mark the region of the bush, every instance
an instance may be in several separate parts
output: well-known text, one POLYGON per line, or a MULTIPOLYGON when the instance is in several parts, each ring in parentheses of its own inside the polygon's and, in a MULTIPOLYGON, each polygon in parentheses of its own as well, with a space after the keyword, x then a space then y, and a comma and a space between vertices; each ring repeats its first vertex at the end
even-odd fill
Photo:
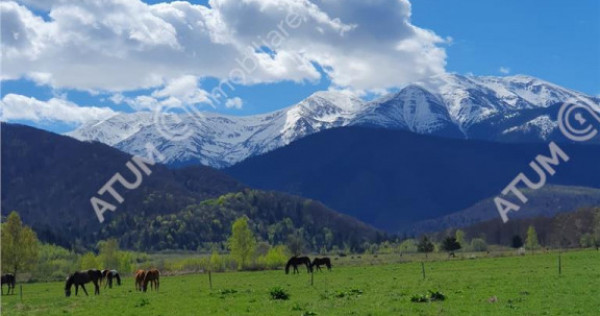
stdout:
POLYGON ((288 251, 286 247, 282 245, 271 248, 265 256, 265 263, 267 268, 274 269, 284 266, 287 262, 288 255, 288 251))
POLYGON ((416 294, 411 297, 411 302, 415 302, 419 303, 426 302, 440 301, 444 301, 446 298, 444 294, 438 291, 433 291, 429 290, 427 294, 416 294))
POLYGON ((275 287, 270 290, 270 295, 273 300, 288 300, 290 296, 283 288, 279 287, 275 287))
POLYGON ((580 241, 580 246, 583 248, 588 248, 595 247, 595 242, 594 237, 589 233, 585 233, 587 234, 582 235, 580 241))
POLYGON ((471 241, 471 247, 473 251, 478 252, 484 252, 488 250, 488 246, 484 239, 480 238, 476 238, 471 241))

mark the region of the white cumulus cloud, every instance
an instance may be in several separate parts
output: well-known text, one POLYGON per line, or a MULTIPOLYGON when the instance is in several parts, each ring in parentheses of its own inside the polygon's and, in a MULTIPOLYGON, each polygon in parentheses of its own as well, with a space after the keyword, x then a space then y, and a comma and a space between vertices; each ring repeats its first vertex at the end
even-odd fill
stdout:
POLYGON ((243 101, 242 99, 238 97, 234 97, 227 100, 225 104, 227 108, 229 108, 242 109, 243 105, 243 101))
MULTIPOLYGON (((197 5, 182 1, 147 4, 137 0, 60 0, 56 1, 22 0, 18 2, 6 1, 0 3, 2 18, 2 39, 3 79, 26 77, 53 88, 119 92, 156 88, 159 95, 172 82, 211 77, 221 80, 236 79, 234 83, 247 85, 285 81, 303 82, 319 80, 321 76, 315 64, 323 68, 335 86, 357 90, 377 90, 390 88, 444 71, 446 56, 442 39, 433 32, 411 24, 411 6, 407 0, 209 0, 209 6, 197 5), (50 17, 46 20, 34 13, 33 8, 46 12, 50 17)), ((192 103, 203 97, 196 86, 192 95, 182 96, 192 103)))
POLYGON ((99 120, 106 119, 118 113, 109 108, 101 107, 84 107, 60 98, 52 98, 46 101, 42 101, 35 98, 16 94, 6 94, 0 101, 0 107, 2 111, 0 116, 3 121, 14 120, 25 120, 37 122, 50 121, 57 121, 75 124, 81 124, 93 120, 99 120))

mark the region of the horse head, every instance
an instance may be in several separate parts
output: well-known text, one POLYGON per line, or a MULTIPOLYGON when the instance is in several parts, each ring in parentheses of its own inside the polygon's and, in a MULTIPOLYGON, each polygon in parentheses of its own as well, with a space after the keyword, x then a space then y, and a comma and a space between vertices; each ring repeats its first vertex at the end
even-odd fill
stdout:
POLYGON ((67 277, 65 285, 65 295, 66 297, 70 297, 71 293, 71 285, 72 287, 74 275, 69 275, 71 276, 67 277))

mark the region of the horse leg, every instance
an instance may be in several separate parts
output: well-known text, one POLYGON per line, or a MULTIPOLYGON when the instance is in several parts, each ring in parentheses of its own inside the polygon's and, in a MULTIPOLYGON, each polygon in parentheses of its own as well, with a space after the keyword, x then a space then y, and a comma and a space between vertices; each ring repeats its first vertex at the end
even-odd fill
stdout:
POLYGON ((98 283, 97 282, 96 280, 94 283, 95 291, 94 293, 98 295, 100 295, 100 287, 98 283))
POLYGON ((77 284, 75 284, 75 291, 76 297, 78 295, 78 291, 79 285, 77 284))
POLYGON ((81 283, 81 287, 86 295, 87 296, 89 296, 87 291, 84 285, 82 284, 81 283))

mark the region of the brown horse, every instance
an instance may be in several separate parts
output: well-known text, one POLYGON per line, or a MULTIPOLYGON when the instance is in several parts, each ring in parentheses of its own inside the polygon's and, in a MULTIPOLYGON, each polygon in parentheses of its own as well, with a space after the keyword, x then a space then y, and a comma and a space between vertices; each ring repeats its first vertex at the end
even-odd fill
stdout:
POLYGON ((14 294, 15 284, 16 286, 16 280, 14 275, 10 273, 8 273, 1 276, 1 284, 0 288, 3 292, 3 288, 4 284, 7 284, 8 288, 8 290, 7 294, 11 294, 11 288, 12 290, 12 294, 14 294))
POLYGON ((325 265, 330 272, 331 270, 331 261, 328 257, 324 257, 322 258, 315 258, 312 263, 311 265, 311 269, 312 268, 316 267, 316 270, 321 271, 322 271, 320 266, 323 265, 325 265))
POLYGON ((145 276, 144 279, 142 288, 145 293, 147 290, 148 283, 152 284, 151 285, 151 289, 155 289, 158 293, 159 287, 159 271, 156 269, 152 269, 148 271, 147 271, 145 276))
POLYGON ((93 282, 95 289, 94 294, 100 295, 99 282, 102 277, 101 270, 91 269, 86 271, 79 271, 72 274, 67 278, 65 285, 65 294, 68 298, 71 294, 71 287, 75 284, 75 294, 76 296, 80 285, 87 297, 88 294, 84 284, 86 283, 93 282))
POLYGON ((146 273, 146 271, 144 270, 137 270, 135 274, 135 287, 137 291, 142 291, 142 286, 146 273))
POLYGON ((104 288, 108 287, 112 289, 113 281, 113 279, 116 279, 117 283, 117 285, 121 286, 121 281, 120 274, 115 270, 110 270, 106 269, 101 271, 102 277, 100 284, 104 278, 106 281, 104 288))
POLYGON ((290 267, 293 267, 293 274, 299 273, 298 266, 301 265, 305 265, 307 269, 307 272, 310 273, 312 272, 311 262, 309 258, 307 257, 299 257, 293 256, 295 257, 290 258, 286 265, 285 270, 285 274, 289 274, 290 267))

